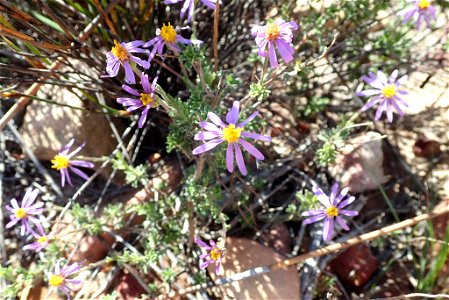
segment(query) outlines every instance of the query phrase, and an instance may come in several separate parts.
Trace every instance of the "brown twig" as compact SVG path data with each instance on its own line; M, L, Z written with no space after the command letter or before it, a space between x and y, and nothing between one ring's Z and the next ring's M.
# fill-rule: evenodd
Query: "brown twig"
M217 72L219 67L218 60L218 29L219 17L219 13L220 5L219 0L216 1L216 6L214 14L214 20L213 39L213 44L214 64L214 71Z

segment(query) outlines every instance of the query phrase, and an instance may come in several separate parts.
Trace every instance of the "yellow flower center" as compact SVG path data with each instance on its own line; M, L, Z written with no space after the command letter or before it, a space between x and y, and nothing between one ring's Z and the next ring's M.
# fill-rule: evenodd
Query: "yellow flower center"
M177 34L175 30L172 25L168 21L168 25L163 24L160 34L166 43L175 43L176 41Z
M150 94L141 93L140 96L140 101L141 101L143 105L148 106L146 105L152 104L153 108L155 104L156 104L154 100L151 96Z
M418 7L423 10L427 9L430 5L430 1L426 0L421 0L420 2L419 0Z
M111 50L112 54L118 59L122 61L128 60L129 58L129 54L127 50L123 46L119 44L117 40L114 40L114 45Z
M266 34L267 41L272 41L276 39L280 36L280 28L278 24L274 23L267 24L265 35Z
M17 218L22 219L26 217L27 217L27 213L25 209L24 208L20 208L16 210L15 214Z
M393 84L392 84L385 86L382 90L382 92L385 97L389 98L393 97L396 93L396 86Z
M339 214L339 210L338 208L334 206L331 206L326 209L325 214L329 217L337 217Z
M40 237L37 241L41 244L42 244L46 243L49 239L48 237L44 236Z
M223 129L223 139L229 143L232 143L237 142L240 137L241 133L243 130L243 128L235 128L235 126L234 124L230 124L229 126Z
M52 274L49 279L49 284L54 287L58 287L62 285L64 283L65 279L62 275L58 275Z
M223 251L218 248L215 248L211 250L210 255L211 259L217 261L221 256L223 252Z
M61 169L66 169L70 165L70 161L66 156L60 155L56 155L52 161L51 159L52 167L58 171Z

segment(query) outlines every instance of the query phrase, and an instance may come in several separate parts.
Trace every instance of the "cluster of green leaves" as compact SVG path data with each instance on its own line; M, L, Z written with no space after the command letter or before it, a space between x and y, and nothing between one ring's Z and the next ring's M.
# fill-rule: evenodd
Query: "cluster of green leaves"
M288 205L285 210L288 215L290 220L298 220L302 219L301 213L305 211L318 208L319 203L316 197L313 193L308 190L303 190L296 193L295 198L295 202Z
M339 153L339 149L343 147L347 142L350 132L351 134L351 128L358 125L354 125L351 119L345 119L340 122L336 128L328 129L321 130L318 135L318 139L323 142L322 146L316 151L316 157L319 165L324 166L334 163L337 155Z
M123 215L124 212L122 203L114 204L108 204L104 209L102 214L98 216L94 213L93 209L88 206L82 206L78 203L73 204L71 212L75 219L75 221L78 227L86 230L89 234L94 235L100 234L102 231L102 226L108 226L113 225L114 229L120 229L125 225Z
M118 152L115 157L112 161L112 163L114 170L120 170L124 172L126 177L125 178L126 183L130 185L135 188L141 185L145 185L147 178L147 166L142 164L135 167L127 163L122 154L122 153Z
M329 103L330 99L325 97L313 96L308 102L304 108L303 115L305 116L309 116L317 114L324 110Z

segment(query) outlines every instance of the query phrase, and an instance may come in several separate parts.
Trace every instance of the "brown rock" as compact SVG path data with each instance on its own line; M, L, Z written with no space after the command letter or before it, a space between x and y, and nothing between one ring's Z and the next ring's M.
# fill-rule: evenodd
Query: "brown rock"
M297 271L295 267L290 267L285 269L281 269L264 274L236 281L227 286L220 287L224 295L223 298L232 299L299 299L300 295L299 278ZM240 238L226 238L226 254L223 263L224 276L228 277L240 272L256 267L268 265L285 259L285 257L277 253L271 249L256 242L251 240ZM211 276L215 279L215 265L211 265L208 269Z
M116 290L119 294L119 299L122 300L133 300L142 297L140 296L146 293L146 292L141 286L137 280L135 279L133 275L129 274L123 274L120 278L119 276L117 287L116 285Z
M91 113L84 111L34 100L27 108L21 131L24 141L27 145L34 153L39 160L51 160L61 147L68 143L73 138L75 138L75 147L86 141L86 145L79 155L90 157L99 157L110 154L115 148L117 143L113 136L112 131L104 115ZM84 103L73 93L69 89L55 85L48 86L44 85L37 94L37 97L51 100L61 104L84 108ZM80 69L89 73L89 75L98 78L99 74L93 73L93 69L81 62L77 61L71 62ZM80 92L74 89L76 93L80 94ZM109 173L105 170L104 174Z
M283 254L287 254L291 252L291 247L292 243L290 235L287 226L283 223L275 223L267 229L267 234L263 234L267 246L273 248L279 253Z
M413 146L413 152L415 156L420 157L428 158L430 159L440 155L442 152L441 150L440 143L434 140L429 140L426 136L422 135L420 135Z
M355 288L363 287L370 279L373 274L378 270L378 263L376 257L374 257L369 247L365 244L360 244L351 247L342 253L330 263L331 270L339 277L341 281Z
M383 157L381 135L376 132L366 132L355 137L349 141L347 145L340 149L341 153L337 157L335 163L329 167L330 174L339 181L342 186L348 187L352 193L362 192L375 189L387 180L383 168Z

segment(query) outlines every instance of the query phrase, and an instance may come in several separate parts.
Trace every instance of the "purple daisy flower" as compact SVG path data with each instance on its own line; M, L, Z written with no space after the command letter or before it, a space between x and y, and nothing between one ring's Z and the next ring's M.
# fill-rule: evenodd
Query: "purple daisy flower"
M21 224L20 235L24 236L26 232L33 234L36 234L30 225L30 221L35 224L39 230L43 230L41 226L40 221L36 216L41 214L44 210L44 203L41 202L33 204L37 197L39 191L37 189L33 190L30 186L27 190L19 207L18 203L16 199L12 199L11 203L12 206L6 205L6 209L11 213L10 218L10 222L6 224L6 228L9 228L17 224L20 220Z
M195 6L195 0L165 0L164 3L167 4L175 4L184 1L184 3L181 10L181 14L180 15L182 20L184 17L186 12L188 12L187 19L190 23L194 10ZM204 4L207 7L213 10L215 10L216 6L215 5L216 1L212 0L200 0L200 2ZM221 0L219 3L222 4Z
M227 113L226 118L227 124L224 123L215 113L211 112L208 113L208 118L213 122L200 122L201 128L207 131L198 132L193 139L202 141L206 140L210 140L202 145L195 148L192 152L195 155L203 153L212 149L226 141L228 144L226 154L226 162L228 171L233 173L234 163L234 150L237 164L240 171L243 175L247 175L247 170L239 144L248 152L258 160L264 160L263 154L251 144L242 137L268 142L271 142L271 137L262 135L255 133L244 131L244 126L252 120L259 114L256 111L241 123L237 123L239 117L240 107L239 109L240 103L235 101L231 110Z
M412 5L399 12L398 15L402 16L404 17L402 23L407 23L405 22L409 21L413 16L416 21L416 29L419 30L423 18L426 23L429 29L430 28L432 19L436 19L436 10L429 0L407 0L408 3L412 3Z
M81 160L71 160L71 158L77 154L85 145L85 142L79 147L70 153L69 154L70 149L74 143L74 138L51 160L52 167L61 173L61 184L64 188L66 179L69 185L73 186L70 178L69 169L76 174L87 181L90 177L82 171L76 167L95 168L93 163Z
M271 67L278 67L278 62L275 49L276 47L284 62L288 63L293 60L293 56L294 50L291 45L293 37L292 31L299 28L296 22L292 21L286 23L283 19L279 19L274 22L269 23L264 26L256 26L252 28L252 35L255 36L255 41L259 48L258 55L265 58L267 54L267 46L268 48L268 53Z
M200 239L196 237L195 242L195 243L199 245L199 246L207 251L199 257L204 261L200 264L200 269L205 269L208 265L212 263L216 263L216 272L217 276L220 273L222 260L225 254L225 249L220 248L216 243L212 240L209 241L210 246L208 245Z
M67 279L67 277L77 272L81 269L81 266L76 262L68 266L61 268L60 267L58 262L55 267L55 272L49 276L48 283L49 281L50 286L58 288L63 292L64 292L68 299L70 299L70 294L71 288L66 285L68 284L81 284L82 282L81 280Z
M125 43L118 43L118 41L114 40L114 45L111 50L112 51L106 53L107 61L107 65L106 70L108 74L100 77L115 77L118 73L120 65L122 65L125 71L125 81L130 84L136 84L135 75L130 65L130 61L137 63L145 69L149 69L150 65L149 61L143 60L131 54L134 53L149 53L149 51L144 49L140 48L144 43L143 41L136 41Z
M400 95L407 95L406 91L399 88L407 81L408 77L406 74L397 80L398 70L394 70L389 79L380 69L376 74L369 72L368 76L362 76L362 80L363 80L375 89L365 90L355 93L359 96L373 96L361 109L361 111L366 111L374 105L380 103L375 115L375 120L379 120L385 110L386 112L388 121L391 123L393 120L393 108L398 112L400 116L403 116L404 114L400 106L408 107L406 101L402 99Z
M143 45L145 47L153 47L149 57L149 63L153 59L156 53L161 56L163 55L163 51L165 44L169 48L175 53L178 54L180 50L178 43L189 45L187 44L201 44L203 41L195 40L191 40L184 38L178 34L173 26L168 21L168 25L163 24L162 28L156 30L156 37L152 39Z
M40 234L35 234L36 242L26 245L23 248L23 250L34 250L35 252L39 252L46 248L50 243L50 237L45 234L43 230L39 230L40 232Z
M329 241L333 235L333 229L335 220L344 230L349 230L349 228L345 221L340 215L351 216L357 216L359 212L350 210L343 210L343 208L349 205L355 200L354 196L346 198L349 188L343 188L339 194L339 186L336 182L332 187L331 193L329 197L319 187L313 186L313 191L318 200L324 205L325 209L314 210L310 210L302 213L302 216L310 217L303 221L303 225L310 224L324 219L323 234L324 241Z
M122 88L129 93L135 96L139 97L139 99L129 98L118 98L117 102L127 107L127 111L133 111L142 107L145 107L142 112L140 117L138 123L139 128L142 128L147 117L147 114L150 108L155 108L158 106L158 102L156 98L155 92L157 77L153 79L153 81L150 86L148 75L147 75L142 72L141 78L141 82L144 93L140 93L134 89L126 85L122 85Z

